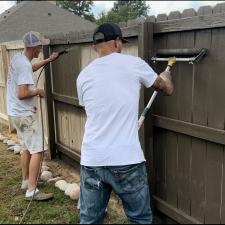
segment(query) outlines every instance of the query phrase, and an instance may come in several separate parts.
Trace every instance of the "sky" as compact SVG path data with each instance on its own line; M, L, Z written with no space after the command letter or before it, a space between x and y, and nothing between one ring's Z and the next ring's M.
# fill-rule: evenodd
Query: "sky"
M198 10L200 6L208 5L212 5L213 6L221 2L225 2L225 1L146 1L148 5L150 5L149 15L155 15L163 13L169 14L169 12L178 10L182 12L184 9L193 8L196 10ZM93 1L95 2L95 6L93 7L93 11L96 17L97 16L101 13L99 12L111 10L109 9L113 7L113 2L115 1Z
M225 1L146 1L148 5L150 5L149 15L155 15L163 13L169 14L169 12L178 10L181 12L185 9L189 8L193 8L197 11L200 6L207 5L211 5L213 6L221 2L225 2ZM94 6L92 10L95 16L98 17L98 16L102 11L106 11L110 10L113 6L114 1L94 1ZM0 1L0 14L15 4L15 1Z

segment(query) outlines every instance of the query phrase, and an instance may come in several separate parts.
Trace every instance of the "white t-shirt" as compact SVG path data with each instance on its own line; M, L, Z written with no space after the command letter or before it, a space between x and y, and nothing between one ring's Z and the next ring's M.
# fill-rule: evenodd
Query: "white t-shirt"
M80 105L85 106L87 119L81 153L81 165L88 166L120 166L140 163L145 161L144 155L140 143L138 133L138 118L140 91L142 83L147 88L152 86L158 76L147 63L141 58L117 53L112 53L110 55L96 59L83 70L80 74L77 81L78 96Z
M9 116L18 117L24 117L28 116L33 115L35 111L34 106L34 98L23 100L18 99L17 96L19 85L27 85L30 90L34 90L34 85L33 76L32 65L31 63L26 56L20 53L17 53L12 59L10 64L7 83L7 108L8 114Z

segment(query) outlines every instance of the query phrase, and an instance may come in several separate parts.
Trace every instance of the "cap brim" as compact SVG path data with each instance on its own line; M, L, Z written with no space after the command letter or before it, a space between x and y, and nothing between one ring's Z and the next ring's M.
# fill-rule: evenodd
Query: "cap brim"
M122 43L125 44L130 42L126 39L122 38Z
M50 40L48 39L44 39L44 38L40 40L41 44L44 45L49 45L50 44Z

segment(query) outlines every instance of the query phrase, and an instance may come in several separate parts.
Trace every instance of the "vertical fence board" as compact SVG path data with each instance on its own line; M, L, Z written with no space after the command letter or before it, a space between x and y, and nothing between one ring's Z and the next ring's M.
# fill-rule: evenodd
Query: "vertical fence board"
M191 183L191 216L203 223L205 220L206 190L205 178L206 174L205 168L206 164L206 149L207 145L205 141L193 138L192 141L192 148ZM194 89L193 116L193 123L196 124L207 126L207 106L208 104L207 99L209 91L209 85L208 80L211 75L208 65L210 61L210 55L201 61L196 64L195 65L193 73L194 73ZM196 31L195 48L210 48L211 44L211 30L204 30L200 31ZM208 10L199 10L198 14L200 15L209 14Z
M223 178L222 185L222 200L221 204L222 202L221 209L221 224L225 224L225 189L224 191L225 183L225 146L223 149L223 173L222 180Z
M166 99L164 107L166 108L166 116L173 119L177 119L178 117L178 81L179 67L179 63L176 64L172 69L172 77L174 85L174 91L172 96L168 97L163 97L166 98ZM171 33L173 34L168 34L167 44L167 48L170 49L176 49L180 47L180 33ZM165 71L165 68L164 69Z
M166 156L164 148L164 146L166 131L163 130L158 128L155 128L154 131L154 157L155 161L154 166L155 164L156 186L156 190L155 194L163 200L166 201Z
M150 111L147 116L141 130L139 132L139 136L142 143L143 148L146 160L146 164L148 175L149 182L150 186L150 190L151 196L155 193L155 181L154 164L153 141L153 127L151 113ZM137 52L139 57L140 57L148 63L149 63L149 58L153 53L153 27L154 29L153 23L146 23L146 22L141 25L140 24L141 30L140 35L138 38L138 49L134 52L135 48L135 46L131 48L130 54L135 55L135 53L136 51ZM141 98L142 99L139 104L140 104L140 110L143 111L143 110L147 104L150 98L149 95L153 93L153 90L144 88L141 92L142 93ZM154 202L152 198L151 200L151 205L153 212L154 210ZM148 51L145 50L148 49Z
M191 197L191 215L195 218L204 223L205 194L205 168L204 168L206 157L206 142L202 140L196 139L192 139L192 162ZM207 126L207 100L208 88L207 79L210 75L207 65L208 59L206 58L200 62L195 65L195 75L194 86L195 84L194 92L193 115L193 123L201 125ZM211 45L210 41L211 39L211 31L198 31L196 34L196 48L206 47Z
M0 95L1 99L0 112L2 118L0 119L6 120L4 119L8 117L7 114L6 97L6 85L8 69L8 59L6 46L2 45L0 45Z
M178 167L178 138L177 134L169 131L167 131L166 138L166 140L164 144L164 149L166 152L166 176L167 198L167 202L171 204L172 206L177 207L178 205L178 181L177 177ZM177 96L178 88L177 90L178 84L178 79L179 67L174 66L172 74L175 89L173 95L169 97L164 97L167 98L164 106L166 109L166 116L170 118L177 119L178 119L178 94ZM179 48L180 44L180 33L171 33L173 34L168 34L167 45L167 49ZM168 19L179 19L181 15L176 13L174 14L169 15Z
M160 197L162 200L166 201L167 194L166 191L166 148L165 150L166 133L164 130L155 128L154 131L154 141L153 139L154 147L154 152L155 158L154 166L155 164L156 188L156 195ZM164 106L166 99L166 98L159 93L153 105L153 109L152 110L154 114L162 115L166 115L166 111ZM160 35L158 36L154 36L154 54L156 54L158 49L162 48L166 48L167 44L167 35ZM166 64L167 63L156 63L153 68L159 74L163 71L165 70Z
M68 110L66 106L65 108L65 104L56 102L58 103L54 104L56 105L56 112L57 130L57 142L64 146L69 147L70 145L70 140L69 125Z
M211 47L210 52L213 56L209 65L207 65L211 68L209 68L212 73L209 81L210 83L210 94L208 97L208 126L219 129L224 130L225 108L225 102L223 98L220 97L225 95L224 81L225 61L225 52L222 50L225 49L225 44L224 40L225 34L225 29L221 28L220 29L216 29L212 30L212 43Z
M177 136L175 133L168 131L166 133L166 141L163 143L164 151L166 151L166 183L167 201L168 203L177 208L178 198L178 194L177 171Z
M68 126L70 137L70 148L74 151L80 154L81 146L83 138L84 133L83 132L84 129L82 120L84 112L80 109L72 106L70 107L69 120L69 128Z
M191 203L190 198L191 200L190 193L190 171L191 151L191 147L192 149L191 142L191 137L179 134L178 137L178 178L177 176L178 182L178 208L184 212L188 215L190 215Z
M192 156L191 161L192 159L191 172L191 216L198 220L202 223L204 223L204 219L205 199L205 176L206 156L206 142L200 140L195 138L192 138Z
M163 95L159 93L153 105L153 112L154 114L161 115L165 116L166 114L166 110L164 106L167 99ZM168 36L166 35L155 35L153 40L154 44L154 53L156 56L157 50L158 49L166 49L167 45L167 40ZM159 74L165 70L167 64L165 63L167 62L160 63L162 62L158 62L154 64L153 65L153 69Z
M223 147L213 143L207 143L207 153L206 174L206 200L205 219L205 223L208 224L220 224L220 220L221 198L221 183L222 174L223 152Z
M191 159L191 147L192 138L187 136L178 134L178 208L186 213L190 215L191 206L190 195L190 177L191 173L190 169ZM192 98L193 100L192 91L193 82L192 75L192 66L187 63L178 63L178 71L178 88L177 86L178 92L178 116L179 120L187 122L192 122ZM194 48L195 38L195 32L194 31L190 32L182 32L180 36L180 42L181 48ZM185 17L192 16L193 12L192 10L189 11L182 14L182 18Z

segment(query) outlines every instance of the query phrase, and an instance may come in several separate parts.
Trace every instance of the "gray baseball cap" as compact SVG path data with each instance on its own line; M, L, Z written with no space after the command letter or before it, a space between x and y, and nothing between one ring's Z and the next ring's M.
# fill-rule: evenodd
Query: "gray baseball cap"
M31 31L27 33L23 36L23 40L25 47L35 47L45 45L49 45L50 41L49 39L45 39L40 33L32 31Z

